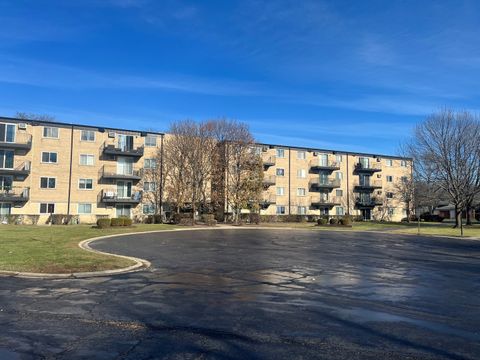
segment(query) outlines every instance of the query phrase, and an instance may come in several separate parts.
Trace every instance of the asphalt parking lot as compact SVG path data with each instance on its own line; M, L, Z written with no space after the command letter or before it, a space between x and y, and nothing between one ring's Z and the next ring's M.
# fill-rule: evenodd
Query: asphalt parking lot
M152 262L152 268L146 271L118 276L85 279L47 280L0 278L0 359L137 359L264 359L480 359L480 241L367 233L240 229L188 231L122 236L90 244L97 249L143 258Z

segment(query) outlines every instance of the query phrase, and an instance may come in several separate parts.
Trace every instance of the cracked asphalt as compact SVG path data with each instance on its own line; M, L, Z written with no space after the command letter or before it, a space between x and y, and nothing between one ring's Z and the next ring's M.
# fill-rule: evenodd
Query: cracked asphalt
M0 277L0 359L308 359L480 359L480 241L367 233L284 230L227 229L141 234L107 239L90 244L93 248L143 258L152 262L152 268L147 271L117 276L85 279L47 280Z

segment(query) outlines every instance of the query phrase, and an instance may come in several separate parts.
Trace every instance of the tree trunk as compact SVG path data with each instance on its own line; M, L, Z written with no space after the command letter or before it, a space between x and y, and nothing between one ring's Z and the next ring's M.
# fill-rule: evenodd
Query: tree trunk
M471 218L471 216L470 211L471 213L471 208L470 204L467 204L466 209L466 224L467 226L472 225Z
M453 228L458 228L460 223L461 223L461 213L460 216L460 222L459 220L458 205L455 205L455 226L454 224Z

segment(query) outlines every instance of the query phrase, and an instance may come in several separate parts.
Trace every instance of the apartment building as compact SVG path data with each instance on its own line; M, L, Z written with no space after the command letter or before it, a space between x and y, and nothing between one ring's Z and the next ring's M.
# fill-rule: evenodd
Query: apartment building
M40 217L39 223L45 223L51 214L77 215L80 222L91 223L101 216L125 216L139 218L152 214L155 210L150 197L144 195L159 185L143 180L144 169L160 165L155 161L168 134L44 121L34 121L11 118L0 118L0 217L11 215L36 215ZM332 215L361 214L366 219L387 218L396 221L405 216L405 206L393 195L395 183L403 177L409 177L411 173L411 159L378 155L261 144L257 146L264 161L264 195L261 205L261 214L282 215L294 214L309 215L328 214Z

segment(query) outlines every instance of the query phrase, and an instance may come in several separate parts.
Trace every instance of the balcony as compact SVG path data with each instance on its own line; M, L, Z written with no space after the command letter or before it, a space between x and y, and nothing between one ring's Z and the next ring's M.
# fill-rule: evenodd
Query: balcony
M266 209L271 205L272 205L276 204L276 196L272 194L267 194L269 195L264 196L262 200L261 200L259 204L261 209Z
M106 180L128 180L137 181L141 180L142 176L141 170L130 169L132 170L130 171L124 169L120 170L117 166L103 165L99 171L99 178Z
M310 191L331 190L335 188L339 188L341 186L340 182L341 181L337 179L333 179L321 180L317 178L317 179L310 180L309 185Z
M340 170L340 165L338 162L334 161L324 161L323 159L317 158L315 159L310 161L309 165L310 173L328 172L330 173L336 170Z
M16 132L14 141L8 141L0 140L0 148L16 149L29 151L31 149L32 143L32 135L30 134L25 133L21 132Z
M30 173L31 166L31 162L30 161L26 161L14 168L0 168L0 175L11 175L15 177L17 180L17 178L21 178L23 179L29 175Z
M107 144L107 142L105 142L102 146L102 152L104 155L117 156L127 156L139 158L143 156L144 154L144 147L142 146L136 147L120 146L117 144Z
M358 162L360 163L356 163L354 169L354 174L372 174L376 172L380 172L381 170L381 168L372 164L365 164Z
M0 202L19 203L24 203L28 201L29 199L29 188L27 187L9 187L5 186L4 188L0 187Z
M276 158L275 156L271 156L268 158L263 160L264 171L265 169L266 171L269 167L274 166L275 166L276 162Z
M263 183L264 188L267 188L271 186L276 184L276 177L272 175L273 176L269 176L265 177L264 176Z
M340 206L341 204L341 199L340 197L332 196L326 197L316 196L312 196L311 199L311 207L316 209L321 208L332 208L335 206Z
M99 193L98 202L101 203L113 205L118 204L137 204L141 202L142 198L142 192L138 191L134 192L131 196L123 196L119 195L117 191L113 189L103 190Z
M367 197L363 198L356 198L355 202L355 206L359 209L367 209L382 205L382 203L381 199L374 197Z
M376 189L380 189L382 188L382 184L381 180L377 180L373 181L359 182L354 184L354 191L372 191Z

